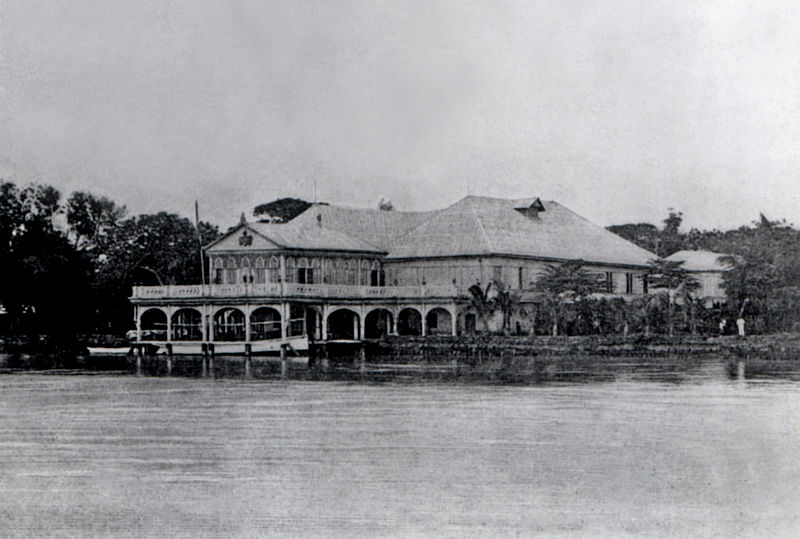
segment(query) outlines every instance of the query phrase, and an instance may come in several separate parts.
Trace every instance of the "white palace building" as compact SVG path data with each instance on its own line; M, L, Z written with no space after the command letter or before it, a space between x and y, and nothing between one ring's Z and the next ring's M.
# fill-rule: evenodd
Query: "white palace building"
M427 212L408 212L350 208L316 203L288 223L242 223L204 249L210 265L210 284L134 287L131 299L134 306L138 342L159 345L177 353L195 353L211 344L218 354L266 351L287 343L302 349L310 341L325 342L370 339L386 335L454 335L474 331L477 314L470 309L469 286L497 281L518 290L523 302L532 299L531 289L538 273L548 265L569 260L583 260L587 270L605 274L608 295L631 296L644 293L641 276L655 255L592 223L555 202L532 198L511 200L469 196L444 209Z

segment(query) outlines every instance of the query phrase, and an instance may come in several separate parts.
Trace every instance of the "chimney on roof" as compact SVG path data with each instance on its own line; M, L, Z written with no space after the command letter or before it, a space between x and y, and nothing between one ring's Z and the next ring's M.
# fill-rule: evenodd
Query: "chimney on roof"
M536 198L529 206L524 206L515 207L514 209L527 217L532 220L539 220L539 212L546 211L544 206L540 199Z
M322 227L322 216L319 212L316 217L318 226L321 227Z
M240 216L240 224L245 224L247 223L245 214L243 211Z

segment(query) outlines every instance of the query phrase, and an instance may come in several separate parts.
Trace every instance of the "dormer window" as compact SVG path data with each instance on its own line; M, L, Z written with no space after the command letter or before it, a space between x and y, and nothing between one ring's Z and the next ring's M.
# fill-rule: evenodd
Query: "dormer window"
M529 206L523 206L515 207L514 209L527 217L532 220L539 220L539 212L546 211L544 206L540 199L536 198Z

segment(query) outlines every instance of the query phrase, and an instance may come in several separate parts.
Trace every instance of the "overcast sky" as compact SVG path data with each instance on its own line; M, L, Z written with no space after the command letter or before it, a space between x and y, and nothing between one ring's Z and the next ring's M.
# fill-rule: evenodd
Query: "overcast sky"
M167 210L190 216L198 198L203 218L228 226L257 204L288 195L316 199L345 205L375 207L382 194L400 209L436 209L451 204L468 193L500 197L538 196L556 200L601 225L662 220L671 206L684 212L686 226L731 228L755 220L759 212L800 224L800 15L796 1L599 1L391 0L177 1L157 0L0 0L0 177L22 184L37 181L56 185L65 194L82 189L113 198L134 213Z

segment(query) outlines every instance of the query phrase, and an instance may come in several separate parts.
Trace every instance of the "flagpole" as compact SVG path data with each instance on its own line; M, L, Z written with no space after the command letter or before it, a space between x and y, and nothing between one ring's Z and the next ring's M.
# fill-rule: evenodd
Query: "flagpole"
M200 232L199 223L199 209L198 202L196 199L195 204L195 223L199 246L199 252L201 267L201 284L204 286L206 283L203 251L202 240Z

